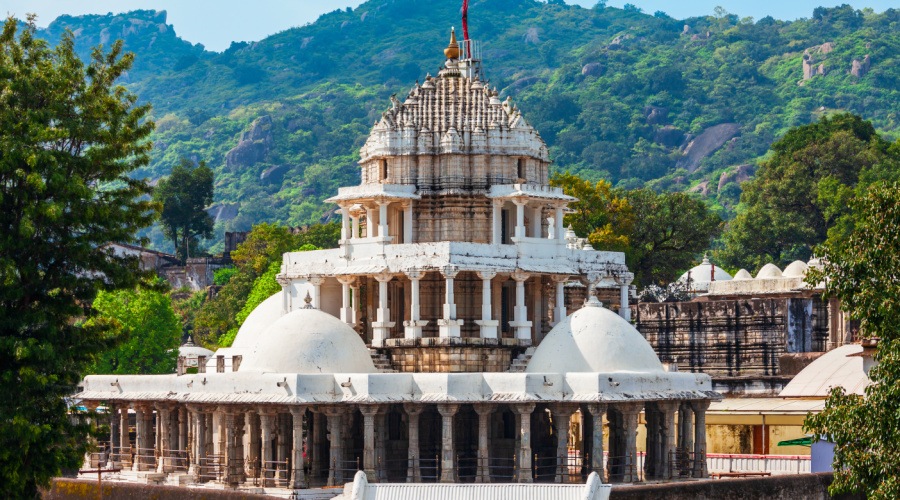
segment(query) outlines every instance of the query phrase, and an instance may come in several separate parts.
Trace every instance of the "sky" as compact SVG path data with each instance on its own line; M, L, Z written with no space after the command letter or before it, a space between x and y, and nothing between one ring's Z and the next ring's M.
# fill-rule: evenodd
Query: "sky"
M313 22L322 14L340 8L359 6L358 0L234 0L199 1L195 0L0 0L0 13L22 18L28 13L38 14L38 26L45 26L59 15L66 14L72 15L118 13L138 9L167 10L168 16L167 23L173 25L177 34L192 43L202 43L208 50L221 51L227 48L231 41L256 41L283 30ZM814 8L821 5L832 6L847 3L859 9L871 6L877 13L898 5L895 0L710 0L672 1L668 0L608 0L608 6L619 7L630 2L650 14L660 10L677 19L712 14L717 5L742 18L749 16L760 19L769 15L778 19L791 20L803 17L810 17ZM566 0L587 7L593 6L597 0ZM470 11L470 18L477 16L477 6Z

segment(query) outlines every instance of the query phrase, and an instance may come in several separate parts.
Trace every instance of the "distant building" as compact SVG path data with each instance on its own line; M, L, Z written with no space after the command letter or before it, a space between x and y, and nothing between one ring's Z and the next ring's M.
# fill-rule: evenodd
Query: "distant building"
M186 265L182 266L178 258L174 255L129 244L121 243L111 243L106 246L113 249L115 254L137 256L141 259L141 269L155 271L159 277L167 281L173 289L187 288L192 291L203 290L212 285L215 271L230 266L230 260L222 257L197 257L188 259Z

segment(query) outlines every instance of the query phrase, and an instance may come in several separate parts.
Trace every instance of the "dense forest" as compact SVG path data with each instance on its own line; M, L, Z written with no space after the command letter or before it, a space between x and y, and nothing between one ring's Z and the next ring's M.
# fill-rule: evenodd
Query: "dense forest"
M660 11L650 15L628 5L624 10L598 4L591 10L557 1L481 0L469 7L470 34L483 43L486 72L503 96L510 96L549 145L555 169L628 189L647 187L659 191L686 191L706 202L726 220L739 211L740 183L751 178L770 145L788 130L844 110L861 115L891 142L900 136L900 9L879 13L845 7L815 9L807 20L741 19L720 9L706 17L677 20ZM394 93L403 96L415 82L438 70L451 25L459 25L459 1L371 0L354 9L336 10L307 25L286 30L260 41L235 42L220 54L180 39L162 11L57 18L38 34L56 44L65 29L74 31L77 51L87 58L91 47L121 39L136 56L134 68L121 81L144 102L152 103L156 128L151 163L136 173L157 180L185 158L206 162L215 172L215 236L210 249L220 249L223 231L246 230L260 221L297 225L326 221L335 216L323 199L358 178L358 149ZM149 235L157 248L172 250L157 228Z

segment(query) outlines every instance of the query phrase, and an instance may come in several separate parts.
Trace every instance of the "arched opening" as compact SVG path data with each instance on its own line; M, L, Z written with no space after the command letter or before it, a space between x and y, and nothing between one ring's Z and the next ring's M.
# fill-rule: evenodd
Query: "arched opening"
M523 158L519 158L517 161L517 177L519 182L525 182L526 178L525 165Z

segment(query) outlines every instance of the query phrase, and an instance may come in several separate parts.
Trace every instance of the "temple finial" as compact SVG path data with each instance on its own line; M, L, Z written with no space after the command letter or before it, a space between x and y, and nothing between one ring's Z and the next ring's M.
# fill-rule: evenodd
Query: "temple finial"
M460 51L458 43L456 39L455 33L455 29L451 28L451 38L450 42L448 46L444 51L445 56L449 59L458 59L460 55Z
M304 300L304 302L307 304L303 307L306 309L315 309L315 308L312 304L312 298L309 291L307 291L307 294Z

